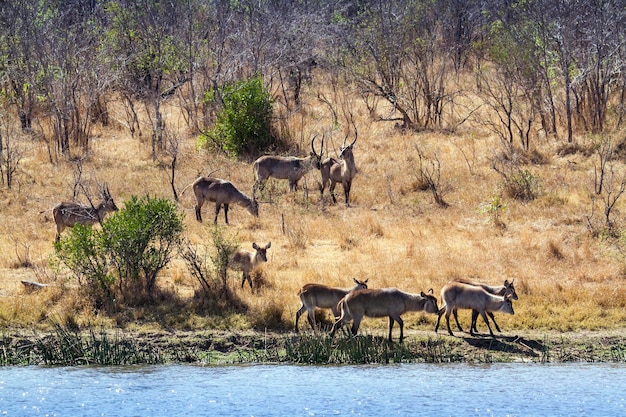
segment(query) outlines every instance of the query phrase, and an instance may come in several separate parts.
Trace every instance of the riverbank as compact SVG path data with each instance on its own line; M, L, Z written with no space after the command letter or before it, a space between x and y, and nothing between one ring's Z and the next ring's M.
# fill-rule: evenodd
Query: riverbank
M103 330L75 331L59 328L55 332L43 333L6 329L0 332L0 365L83 365L88 364L115 365L169 363L189 363L206 365L265 363L336 364L383 363L482 363L509 362L556 363L573 362L626 362L626 332L622 329L613 330L570 332L537 332L498 335L494 338L484 335L473 337L461 332L453 337L426 331L407 331L404 343L389 344L384 337L367 334L353 338L342 335L332 340L325 335L316 335L310 332L298 334L291 332L284 333L252 331L167 331L134 332Z

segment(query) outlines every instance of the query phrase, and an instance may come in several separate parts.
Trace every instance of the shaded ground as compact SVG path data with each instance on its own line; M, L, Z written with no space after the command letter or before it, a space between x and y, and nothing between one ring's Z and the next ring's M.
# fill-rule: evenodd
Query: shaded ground
M153 331L145 333L94 331L77 333L64 330L59 333L42 334L26 331L6 329L0 332L0 364L76 364L91 363L116 364L115 354L121 364L136 363L184 363L217 364L274 362L289 363L322 363L465 362L473 363L518 362L553 363L579 361L592 362L626 362L626 333L622 330L560 333L554 332L537 332L521 335L497 335L496 339L485 335L473 337L459 332L455 337L423 331L409 331L404 343L389 344L383 337L366 335L353 338L341 335L332 340L324 335L316 335L309 331L302 334L246 331L237 332L215 331L183 331L167 332ZM113 357L110 362L99 357Z

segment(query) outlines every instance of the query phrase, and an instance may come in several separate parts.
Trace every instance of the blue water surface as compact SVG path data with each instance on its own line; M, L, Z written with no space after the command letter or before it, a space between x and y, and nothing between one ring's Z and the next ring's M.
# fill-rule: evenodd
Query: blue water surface
M184 365L129 367L74 367L70 368L14 367L0 368L0 415L15 416L326 416L330 415L399 416L615 416L626 415L626 366L606 364L499 364L478 366L463 364L440 365L422 364L379 366L336 366L250 365L243 366L207 367Z

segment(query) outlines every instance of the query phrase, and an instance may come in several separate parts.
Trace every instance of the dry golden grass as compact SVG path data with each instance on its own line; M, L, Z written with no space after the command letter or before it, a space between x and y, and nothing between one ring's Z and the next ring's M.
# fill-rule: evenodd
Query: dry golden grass
M501 217L502 227L496 226L480 208L497 196L502 177L490 168L490 161L500 146L498 140L481 132L463 131L456 135L430 133L402 134L389 124L372 122L355 100L355 120L360 132L354 152L359 172L352 186L352 208L344 208L341 185L336 190L340 204L332 205L327 194L321 200L317 186L319 172L307 175L308 199L301 190L291 195L286 183L272 183L272 202L263 201L258 220L239 207L231 208L229 230L248 249L252 242L273 242L261 272L263 285L256 295L240 287L240 274L230 274L232 291L248 306L248 311L223 318L202 315L189 308L199 287L178 259L157 280L159 287L176 300L163 300L162 310L135 309L107 318L91 310L74 289L76 283L66 280L49 267L55 230L50 210L57 202L71 198L76 170L74 162L49 163L44 144L28 142L16 188L0 191L0 326L45 326L47 316L60 317L65 323L117 325L121 323L128 327L231 328L291 326L299 303L296 292L309 281L344 287L351 286L352 278L369 279L370 287L396 287L412 293L434 289L436 293L452 278L469 278L493 284L514 279L520 299L514 303L516 315L497 317L504 331L519 329L570 330L626 327L626 295L623 288L625 261L610 245L588 235L584 218L590 212L593 183L593 159L578 154L555 157L555 142L539 142L537 151L549 159L547 164L526 166L542 180L539 199L524 203L505 198L508 207ZM93 138L91 152L83 162L83 178L107 183L119 207L129 196L148 194L172 199L166 172L150 158L149 143L131 136L120 127L101 131ZM176 181L179 192L198 176L217 170L213 175L228 179L249 195L253 182L252 165L196 150L194 137L180 129L182 145ZM430 192L417 190L416 143L426 155L437 156L441 163L441 187L448 208L437 207ZM185 213L186 237L195 245L210 244L213 207L204 205L204 224L195 222L192 193L185 193L179 207ZM289 128L304 130L303 137L331 125L329 116L322 106L313 108ZM432 329L434 318L408 313L405 328ZM52 287L38 292L27 292L19 280L46 282ZM387 327L387 320L364 320L363 329ZM345 131L333 132L331 154L345 135ZM470 312L461 312L462 323L468 326ZM154 320L158 314L171 315L169 319ZM167 118L176 120L173 108ZM218 221L223 225L223 212Z

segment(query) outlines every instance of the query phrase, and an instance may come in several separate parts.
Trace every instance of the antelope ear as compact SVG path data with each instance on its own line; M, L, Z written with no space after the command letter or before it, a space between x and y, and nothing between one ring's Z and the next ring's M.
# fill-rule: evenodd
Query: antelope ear
M269 242L266 246L265 248L268 249L271 247L271 242Z
M508 287L510 285L507 278L506 280L505 278L504 285L506 287Z
M434 293L433 287L432 289L431 287L428 291L428 294L433 295Z
M420 294L420 295L422 298L426 298L426 294L422 291Z
M259 246L255 243L253 243L252 246L254 249L258 250L260 249Z
M358 280L354 277L352 278L354 283L359 284Z
M367 278L366 280L362 282L366 283L370 280L368 279Z

